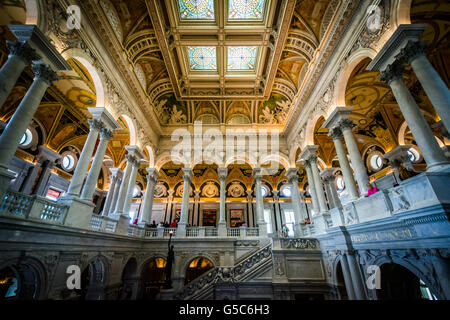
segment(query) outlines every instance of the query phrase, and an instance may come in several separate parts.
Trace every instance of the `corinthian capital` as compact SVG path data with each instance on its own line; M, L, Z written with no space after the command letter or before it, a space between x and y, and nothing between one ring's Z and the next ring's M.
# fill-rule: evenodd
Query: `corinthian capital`
M384 71L380 73L379 80L387 82L389 84L393 81L395 80L402 79L402 75L405 68L401 61L396 60L396 61L387 67Z
M407 44L400 52L396 57L399 60L405 62L409 64L417 57L425 54L425 50L427 46L427 42L415 41L410 40Z
M341 139L342 135L342 131L339 127L335 127L329 131L328 136L334 140L338 140Z
M60 79L55 71L53 71L49 65L39 62L38 63L34 63L32 66L32 70L35 75L35 79L41 79L45 81L50 85L55 81L56 81Z
M341 131L350 130L351 130L356 126L352 120L348 118L346 119L342 119L339 123L339 127Z
M104 127L103 123L99 120L97 119L88 119L88 122L91 130L101 131Z
M108 140L112 139L114 135L112 131L106 128L102 128L100 132L100 136L102 140Z
M26 64L31 64L33 60L34 61L36 60L40 60L41 58L30 45L25 42L20 41L16 41L12 42L11 41L7 41L7 46L10 52L10 56L17 56L23 60Z

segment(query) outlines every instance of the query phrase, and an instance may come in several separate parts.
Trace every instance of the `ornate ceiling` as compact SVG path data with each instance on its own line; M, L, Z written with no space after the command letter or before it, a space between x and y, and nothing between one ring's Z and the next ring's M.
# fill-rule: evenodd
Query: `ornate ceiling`
M307 71L315 62L314 56L336 12L336 1L326 0L254 0L250 1L234 0L221 1L215 0L192 1L188 0L138 0L132 1L114 0L89 1L84 8L88 16L97 18L92 21L101 21L104 25L93 25L101 35L106 31L108 36L115 37L120 46L109 47L113 57L124 54L128 62L128 69L133 71L148 99L149 104L162 126L187 124L200 120L205 124L222 124L243 125L252 123L284 126L294 99L298 92Z

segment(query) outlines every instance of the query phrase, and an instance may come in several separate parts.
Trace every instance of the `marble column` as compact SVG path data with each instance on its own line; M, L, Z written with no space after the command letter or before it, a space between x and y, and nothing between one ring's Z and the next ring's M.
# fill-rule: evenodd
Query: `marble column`
M299 193L298 178L298 173L297 175L298 169L296 168L289 168L286 173L287 178L289 183L291 187L291 202L294 213L294 218L295 224L294 228L295 236L301 236L301 230L300 223L302 223L304 219L302 216L301 208L300 205L301 201Z
M201 191L199 190L195 190L194 193L194 204L193 211L194 211L192 215L193 216L192 221L192 226L197 225L195 224L200 225L199 216L199 211L200 193Z
M355 300L356 298L355 292L353 286L353 282L348 263L345 253L340 260L346 289L349 299L350 300Z
M146 191L144 196L144 200L142 212L140 219L139 224L145 226L145 224L150 224L152 221L152 214L154 195L154 191L157 180L159 176L159 171L155 168L147 168L147 184Z
M110 168L109 170L111 173L110 177L110 181L111 181L104 207L103 208L102 216L108 216L109 213L111 209L117 200L117 197L118 191L120 187L120 179L122 172L119 168ZM115 208L114 206L113 211Z
M450 91L447 86L428 59L425 52L425 49L427 45L425 42L415 41L410 40L397 57L400 60L410 64L429 99L435 108L447 130L450 131Z
M171 223L171 218L172 206L174 190L168 190L167 203L165 218L165 221L163 222Z
M254 168L253 173L255 184L256 206L256 215L257 223L259 230L259 234L262 238L263 237L267 236L267 228L266 223L264 217L264 204L262 194L262 168Z
M316 194L318 207L320 214L326 213L328 210L326 203L324 191L322 182L319 173L317 161L318 158L316 153L318 148L318 146L309 145L305 147L300 155L300 158L309 164L308 181L313 179Z
M218 233L219 237L226 237L227 235L227 225L225 217L226 217L226 180L228 172L227 168L218 168L218 173L220 184L220 205L218 229Z
M87 119L90 126L90 131L86 140L82 151L77 163L77 165L72 177L67 193L72 196L79 196L92 156L99 133L104 127L103 123L97 119Z
M133 165L133 164L136 160L133 155L129 154L126 155L127 163L124 172L118 195L114 212L112 211L116 217L125 216L123 217L128 217L128 212L123 212L123 207L125 200L128 188L128 186L132 169Z
M329 135L333 140L338 158L339 162L342 172L346 188L350 197L350 200L355 200L359 198L359 196L356 185L352 170L349 163L344 146L342 140L342 131L338 126L330 130Z
M306 169L309 186L309 192L311 196L312 201L312 205L314 213L312 216L314 215L318 215L320 211L319 203L317 195L314 181L313 176L311 169L310 163L308 161L304 161L304 165Z
M356 260L353 252L349 252L345 254L345 255L347 259L350 272L356 299L361 300L365 300L366 298L364 289L364 285L361 278L361 274L359 270L359 266Z
M387 82L391 88L407 124L427 164L427 171L438 171L444 168L447 168L449 163L443 151L436 140L434 135L430 128L414 98L404 83L402 75L404 70L403 63L397 61L386 67L386 68L380 75L380 80Z
M339 126L343 134L344 138L353 168L355 172L356 179L361 193L361 195L367 195L368 191L367 185L369 182L369 178L360 153L355 139L353 135L352 130L355 125L352 119L347 118L340 121Z
M253 218L253 201L252 190L246 190L247 196L247 210L249 221L247 221L248 228L249 227L255 227L255 224Z
M11 92L19 77L27 65L29 65L36 60L40 60L39 55L35 51L27 42L19 41L15 41L13 42L7 41L7 46L10 52L7 61L3 65L0 70L0 107L2 106Z
M184 237L186 236L186 227L188 219L189 213L189 204L191 184L191 180L193 175L193 172L191 168L183 168L184 177L183 192L181 208L180 220L178 226L177 236Z
M97 184L99 175L101 170L107 147L110 140L113 136L113 132L107 128L103 128L100 132L100 141L89 172L84 186L81 195L81 199L88 201L92 201L94 192Z
M127 191L125 199L123 205L123 211L124 215L129 213L132 201L134 189L136 185L136 180L138 171L141 164L141 160L135 156L135 161L132 162L132 168L129 179Z
M19 105L13 116L9 121L0 138L0 166L7 170L8 166L12 159L26 130L32 119L48 87L52 85L53 82L59 79L56 73L46 64L39 62L33 64L32 69L35 75L34 81Z
M57 153L43 145L38 147L39 153L36 158L37 158L36 164L31 171L27 176L23 184L21 191L22 193L27 194L37 193L38 189L42 189L46 186L41 186L45 179L44 176L48 176L50 171L53 167L56 161L60 159L61 156ZM35 181L38 179L38 182Z
M282 230L282 221L279 198L279 190L273 190L274 209L275 211L276 219L276 223L277 227L275 228L279 231Z
M336 185L336 181L335 183L336 178L335 173L336 175L337 168L325 168L321 173L321 175L327 190L327 194L330 207L330 209L335 208L342 208L342 206L338 195Z

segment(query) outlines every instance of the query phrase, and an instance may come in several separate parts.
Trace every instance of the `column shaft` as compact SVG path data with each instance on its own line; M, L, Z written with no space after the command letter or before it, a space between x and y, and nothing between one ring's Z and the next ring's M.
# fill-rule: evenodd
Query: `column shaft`
M117 208L118 199L119 193L123 179L119 178L121 179L118 178L114 189L114 192L109 209L109 210L104 214L109 216L110 214L116 212Z
M353 254L346 254L347 259L351 275L356 298L356 299L361 300L365 300L365 294L363 285L358 267L357 261L356 260Z
M306 168L309 185L309 192L311 196L314 213L314 215L315 215L319 214L320 210L318 198L317 198L315 185L313 175L311 168L309 164L306 164Z
M112 132L104 127L101 132L101 138L93 161L85 183L84 187L82 191L81 197L83 200L92 201L93 196L97 183L100 172L108 144L109 141L113 136Z
M350 156L351 162L355 171L356 179L358 181L358 185L362 196L368 193L367 185L369 182L369 180L366 169L363 162L357 145L354 137L352 131L351 127L347 126L341 126L341 130L342 130L347 148Z
M133 164L131 172L129 179L127 191L123 206L123 211L124 215L129 213L133 196L133 192L136 185L136 179L138 171L140 165L140 161L134 161Z
M148 175L147 176L147 188L144 197L143 210L139 222L144 224L147 223L151 223L154 195L154 191L156 183L156 176L155 178L156 169L152 168L147 168Z
M56 74L50 70L48 66L41 67L34 64L33 69L36 75L32 84L0 137L0 166L7 168L13 157L20 142L38 107L47 89L56 78ZM50 76L46 74L41 76L40 72L54 73ZM45 71L37 70L37 68L45 68L49 69Z
M428 166L428 170L432 169L435 166L446 164L448 164L448 162L436 139L416 102L401 78L395 78L389 83L405 119Z
M110 187L108 191L107 197L103 208L102 216L107 216L111 207L112 201L114 196L117 183L119 177L111 175L110 178L111 182Z
M89 122L91 128L85 143L76 167L70 184L67 193L74 196L79 196L88 167L91 160L92 156L98 136L99 132L102 128L102 124L98 120L90 119Z
M20 75L23 71L26 66L30 64L32 60L38 60L39 58L33 49L27 44L23 42L18 41L12 42L7 41L7 45L10 51L8 59L0 69L0 108L4 104L7 98L11 92L18 79Z
M183 169L184 173L184 179L183 190L182 203L181 210L180 223L186 225L188 220L189 210L190 187L192 172L191 169L185 169L187 168Z
M339 162L343 174L346 190L347 188L351 200L356 200L359 196L354 178L353 173L351 168L340 136L333 139L334 143Z
M317 196L319 204L320 212L320 213L324 213L328 211L322 182L319 173L316 161L312 161L311 164L311 169L313 176Z
M353 282L351 274L349 268L348 262L345 255L343 255L340 261L341 261L342 270L347 293L348 294L349 300L356 300L356 297L355 292L353 286Z
M121 215L128 216L128 212L124 212L123 210L125 199L127 194L128 186L130 178L131 171L133 166L132 163L134 160L132 156L128 155L127 156L127 163L122 180L122 182L120 186L119 192L114 213L119 216Z

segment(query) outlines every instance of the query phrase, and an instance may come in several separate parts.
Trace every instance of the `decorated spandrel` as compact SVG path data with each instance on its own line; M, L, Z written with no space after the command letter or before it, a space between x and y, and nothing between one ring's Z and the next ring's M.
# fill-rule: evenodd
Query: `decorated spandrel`
M264 12L265 0L229 0L228 15L228 20L262 20Z
M216 53L216 47L187 47L187 51L188 55L190 70L217 70Z
M214 0L179 0L180 19L185 20L214 20Z
M255 65L256 57L258 48L255 46L229 46L228 49L228 63L227 63L229 71L238 70L255 70Z

